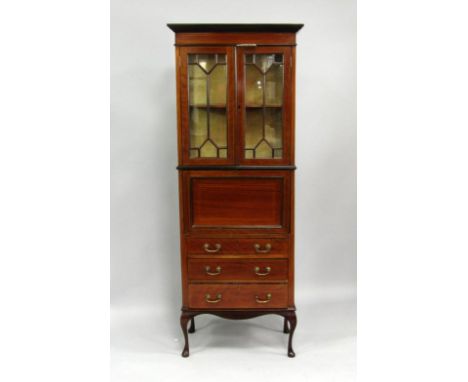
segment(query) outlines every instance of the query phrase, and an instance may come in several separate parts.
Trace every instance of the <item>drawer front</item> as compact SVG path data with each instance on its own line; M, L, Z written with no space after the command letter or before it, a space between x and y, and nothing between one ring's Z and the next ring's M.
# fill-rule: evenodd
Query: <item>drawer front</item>
M288 239L270 239L266 238L254 239L238 239L216 238L189 238L187 241L187 250L189 255L195 254L212 255L255 255L255 257L262 256L280 255L287 256L289 248L289 243Z
M288 240L282 240L274 239L274 240L266 238L267 239L244 239L238 241L239 251L241 253L256 255L260 255L260 256L272 254L288 254Z
M205 281L230 280L253 281L284 280L288 279L288 260L269 260L265 259L257 260L234 260L212 259L190 259L188 265L188 277L190 281Z
M213 284L189 284L189 307L198 309L239 308L254 308L258 309L279 308L286 308L288 304L288 284Z

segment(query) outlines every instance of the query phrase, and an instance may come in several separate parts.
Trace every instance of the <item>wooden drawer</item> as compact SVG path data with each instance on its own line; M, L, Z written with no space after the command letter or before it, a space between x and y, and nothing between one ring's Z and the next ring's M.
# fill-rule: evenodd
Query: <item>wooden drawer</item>
M255 308L259 309L278 308L286 308L288 304L288 283L264 284L210 284L189 284L189 307L198 309L203 308L213 309L224 308Z
M257 260L253 259L246 260L204 259L190 259L188 265L188 275L189 281L207 281L230 280L253 281L284 280L288 280L288 261L275 259L274 260L262 259Z
M251 239L214 238L187 238L187 251L189 255L200 254L212 256L217 255L237 255L235 254L245 255L264 256L269 257L273 255L281 255L281 257L287 257L289 247L289 243L288 239L271 239L267 238Z
M243 254L260 255L260 256L274 254L283 254L287 255L288 251L288 243L289 243L287 239L270 239L266 238L264 239L243 239L238 241L239 252Z

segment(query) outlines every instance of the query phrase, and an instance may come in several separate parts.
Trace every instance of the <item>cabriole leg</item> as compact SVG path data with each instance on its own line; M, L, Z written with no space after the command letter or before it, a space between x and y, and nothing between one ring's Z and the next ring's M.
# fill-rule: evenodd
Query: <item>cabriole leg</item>
M182 313L180 319L180 323L184 336L185 343L184 348L182 353L182 357L188 357L189 355L189 349L188 334L187 330L188 322L191 318L190 315L186 314L187 313Z
M291 312L288 316L289 326L289 331L288 350L288 357L295 357L295 353L292 347L292 341L297 322L297 320L295 312Z

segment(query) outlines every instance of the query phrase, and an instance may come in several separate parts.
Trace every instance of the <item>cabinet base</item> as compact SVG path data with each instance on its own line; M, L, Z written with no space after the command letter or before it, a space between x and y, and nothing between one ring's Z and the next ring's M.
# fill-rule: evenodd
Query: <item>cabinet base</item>
M288 346L288 357L295 357L295 353L292 347L292 341L297 321L296 314L294 309L286 309L282 310L278 309L254 310L194 310L182 309L180 320L181 327L184 335L185 343L184 348L182 353L182 357L189 357L189 346L188 333L195 333L195 316L203 314L210 314L227 319L248 319L269 314L274 314L282 316L284 318L283 333L289 333ZM190 320L190 328L187 327Z

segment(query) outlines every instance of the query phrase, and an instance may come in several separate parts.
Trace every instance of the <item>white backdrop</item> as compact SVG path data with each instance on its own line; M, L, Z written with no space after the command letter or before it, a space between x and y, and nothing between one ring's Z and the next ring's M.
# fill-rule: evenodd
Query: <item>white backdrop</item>
M111 0L111 257L112 373L113 381L151 380L169 370L172 363L180 363L181 337L178 319L181 306L177 178L175 69L174 64L174 35L165 25L170 22L305 23L297 38L296 171L296 300L298 311L298 324L295 341L296 359L285 364L286 347L278 330L282 327L278 318L268 317L235 323L207 317L200 318L200 330L191 339L191 357L185 361L196 367L211 367L220 354L253 365L268 364L273 354L274 366L259 370L271 379L280 376L282 366L294 365L298 373L297 379L315 377L319 380L354 380L356 251L356 6L353 0L290 1L270 0L266 1L226 0L190 1ZM171 374L173 380L195 370L182 367ZM210 372L205 378L220 376ZM255 359L247 351L255 352Z

